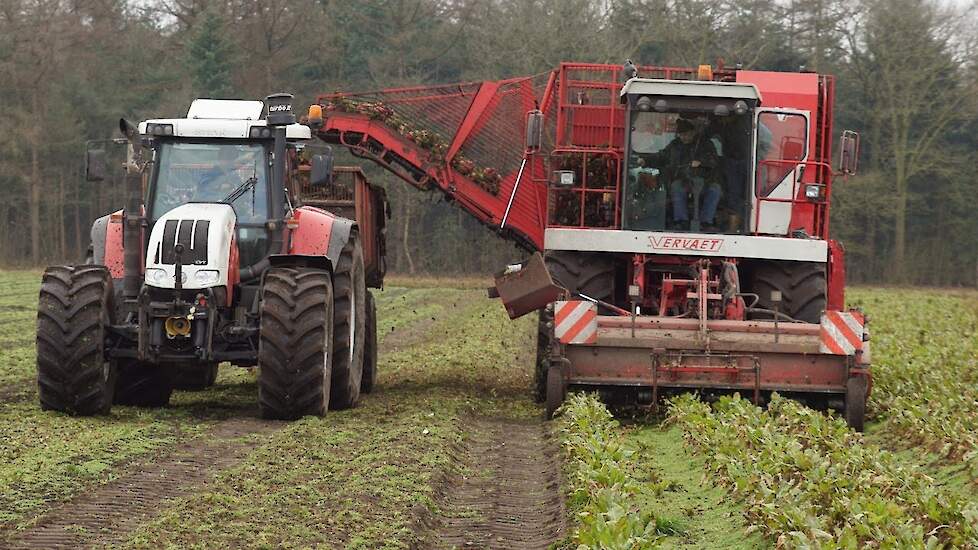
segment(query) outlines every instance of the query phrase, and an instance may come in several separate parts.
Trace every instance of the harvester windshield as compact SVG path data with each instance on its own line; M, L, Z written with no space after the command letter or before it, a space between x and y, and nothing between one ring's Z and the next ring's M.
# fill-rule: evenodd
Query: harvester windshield
M632 110L628 136L628 168L624 186L623 223L625 229L644 230L664 230L741 233L749 205L747 201L751 161L751 112L746 109L735 110L724 102L702 99L696 100L662 102L655 110Z

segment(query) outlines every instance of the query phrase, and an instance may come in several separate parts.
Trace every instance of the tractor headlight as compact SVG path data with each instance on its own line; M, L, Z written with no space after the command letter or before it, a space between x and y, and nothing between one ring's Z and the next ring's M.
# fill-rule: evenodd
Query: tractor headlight
M809 184L805 186L805 196L810 200L818 200L822 198L822 194L823 186L818 184Z
M257 138L272 138L272 131L270 127L264 126L251 126L249 130L249 137L254 139Z
M145 275L145 279L148 284L159 287L167 286L173 282L172 277L167 274L166 270L157 268L146 269Z
M174 128L172 124L163 124L151 123L146 125L146 133L150 135L157 136L174 136Z
M196 282L202 285L213 285L219 282L220 272L216 270L200 270L196 272L195 277Z

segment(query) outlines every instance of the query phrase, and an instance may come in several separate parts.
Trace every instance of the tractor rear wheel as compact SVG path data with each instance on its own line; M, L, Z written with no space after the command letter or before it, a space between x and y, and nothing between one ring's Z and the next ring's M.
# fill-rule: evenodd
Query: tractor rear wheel
M613 302L614 294L615 268L609 255L589 253L558 251L547 251L544 256L545 264L555 283L565 288L572 293L581 293L593 298L609 302ZM545 309L540 311L538 321L537 347L535 381L535 392L537 401L542 403L546 400L550 350L553 343L553 312Z
M377 361L378 357L377 340L377 322L376 303L373 295L370 291L366 291L365 340L363 366L363 376L361 382L361 391L364 393L372 393L375 384L377 375Z
M44 272L39 296L36 339L39 397L42 408L83 416L106 414L111 410L116 373L115 365L105 358L104 350L107 328L111 324L113 287L110 274L104 266L85 265L50 267Z
M359 400L361 384L364 372L364 359L366 316L366 290L363 254L357 234L352 232L349 240L342 250L333 274L334 304L332 393L330 400L330 409L345 409L354 407Z
M309 268L271 268L265 274L260 311L260 332L258 356L258 382L260 410L263 418L293 420L306 415L324 416L327 411L330 398L332 363L333 321L333 291L332 278L329 271Z
M547 373L546 388L546 408L545 413L547 419L551 419L564 401L566 397L566 386L561 368L557 365L551 365L548 369Z
M853 376L848 379L846 387L845 410L845 416L847 424L854 430L858 432L862 432L864 428L866 403L868 388L868 380L866 376Z
M189 391L201 391L213 386L216 381L218 370L218 363L214 362L200 363L179 366L175 369L173 385L175 389Z
M169 367L147 363L143 363L133 360L126 360L118 363L118 378L115 391L115 404L143 407L162 407L168 404L173 391L173 373Z
M826 298L827 292L825 268L824 264L812 262L777 261L766 261L756 263L752 266L750 291L758 295L757 307L770 310L776 310L796 320L811 323L820 323L822 314L826 308ZM772 291L781 292L781 303L777 304L770 299Z

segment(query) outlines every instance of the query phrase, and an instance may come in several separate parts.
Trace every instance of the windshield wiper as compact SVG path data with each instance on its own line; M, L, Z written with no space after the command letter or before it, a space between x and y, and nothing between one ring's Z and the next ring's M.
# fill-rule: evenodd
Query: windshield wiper
M250 190L254 189L254 188L258 182L257 176L252 176L244 182L220 202L231 204Z

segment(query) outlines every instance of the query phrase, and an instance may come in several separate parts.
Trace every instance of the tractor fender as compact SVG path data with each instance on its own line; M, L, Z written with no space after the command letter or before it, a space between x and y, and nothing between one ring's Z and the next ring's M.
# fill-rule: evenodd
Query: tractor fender
M93 223L90 234L90 241L93 255L92 257L94 265L104 265L106 239L107 233L107 229L111 215L109 214L96 219Z
M305 206L296 210L292 217L298 226L291 232L289 247L289 255L302 256L325 256L331 263L335 265L356 224L353 220L335 216L323 210L313 207Z
M318 255L277 254L268 256L270 267L306 267L326 270L332 273L332 267L333 263L326 256Z

